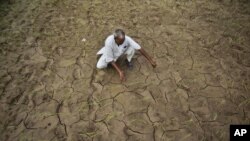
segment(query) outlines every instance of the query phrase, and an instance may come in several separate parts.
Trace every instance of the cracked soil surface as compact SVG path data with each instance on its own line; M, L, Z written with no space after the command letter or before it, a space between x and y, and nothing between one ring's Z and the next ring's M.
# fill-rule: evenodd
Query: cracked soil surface
M250 109L250 3L246 0L149 0L108 0L104 1L98 0L8 0L0 2L1 13L0 24L0 140L5 141L99 141L220 141L229 139L229 124L249 124ZM122 60L119 62L124 71L128 81L120 83L118 74L111 68L104 70L96 70L96 53L103 45L105 39L117 27L123 28L127 34L137 41L157 62L157 68L153 69L144 57L138 52L133 60L134 70L127 70ZM82 41L83 37L87 41Z

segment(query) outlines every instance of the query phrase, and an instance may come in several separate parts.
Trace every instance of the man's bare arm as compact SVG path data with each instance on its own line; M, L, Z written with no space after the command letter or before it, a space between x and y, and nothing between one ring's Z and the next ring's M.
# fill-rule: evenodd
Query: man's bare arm
M120 76L121 81L124 81L125 79L124 73L113 60L111 63L114 68L116 69Z
M155 69L156 65L155 61L151 60L153 59L148 55L148 53L142 48L140 49L139 50L143 56L147 57L146 58L151 64Z

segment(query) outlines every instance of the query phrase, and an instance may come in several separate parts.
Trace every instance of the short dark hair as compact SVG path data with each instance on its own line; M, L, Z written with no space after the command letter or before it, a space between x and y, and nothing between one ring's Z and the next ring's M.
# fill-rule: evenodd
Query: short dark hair
M121 36L124 37L125 36L125 32L121 29L116 29L114 33L114 38L121 37Z

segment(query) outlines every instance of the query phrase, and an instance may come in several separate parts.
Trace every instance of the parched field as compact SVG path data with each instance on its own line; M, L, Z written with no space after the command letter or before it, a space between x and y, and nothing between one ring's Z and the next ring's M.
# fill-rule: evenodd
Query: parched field
M7 141L229 141L229 124L250 124L250 1L244 0L104 0L0 0L0 141ZM96 70L96 53L104 44L105 38L117 28L121 28L144 48L154 59L157 63L157 67L153 69L146 59L138 52L133 60L134 70L128 70L123 59L117 61L125 72L127 80L121 84L118 73L111 67L104 70Z

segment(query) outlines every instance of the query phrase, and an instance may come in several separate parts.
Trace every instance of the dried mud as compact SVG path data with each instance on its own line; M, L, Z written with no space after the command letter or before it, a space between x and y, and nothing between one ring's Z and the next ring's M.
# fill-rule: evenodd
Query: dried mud
M50 141L86 141L90 140L115 141L206 141L229 140L229 124L249 124L250 108L249 96L250 80L250 4L247 0L243 1L229 0L129 0L120 1L109 0L11 0L1 1L0 40L0 140L7 141L25 140ZM96 53L103 45L105 39L116 28L122 28L144 48L157 62L157 68L153 69L144 57L138 52L133 60L134 70L128 70L122 60L120 64L128 81L120 83L118 74L111 68L104 70L96 70Z

